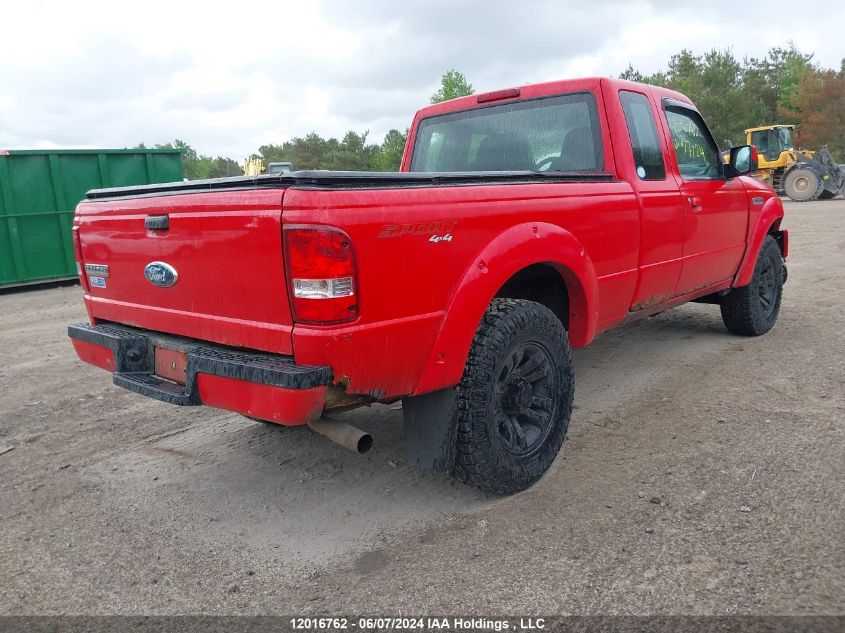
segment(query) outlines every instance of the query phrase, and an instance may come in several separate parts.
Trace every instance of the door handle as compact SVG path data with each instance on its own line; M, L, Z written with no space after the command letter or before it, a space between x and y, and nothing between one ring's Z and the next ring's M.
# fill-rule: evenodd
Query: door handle
M702 201L700 197L694 196L689 196L688 201L694 212L700 212L702 209Z

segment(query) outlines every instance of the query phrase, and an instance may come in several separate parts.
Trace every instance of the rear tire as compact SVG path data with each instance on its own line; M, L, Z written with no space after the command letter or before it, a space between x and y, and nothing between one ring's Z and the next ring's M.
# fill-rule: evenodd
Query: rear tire
M820 200L826 200L833 199L837 194L833 192L823 189L818 198Z
M801 202L816 200L821 194L824 189L823 182L819 176L809 168L797 167L788 171L783 182L784 189L788 197L794 201Z
M489 493L507 495L526 489L538 480L550 466L560 450L571 416L574 387L571 353L565 329L553 312L544 306L530 301L513 299L494 299L486 311L474 338L462 379L456 390L457 402L455 421L457 433L457 454L453 473L459 480L476 486Z
M782 296L783 283L785 279L782 254L774 238L769 234L765 239L759 253L751 281L748 285L734 289L721 299L720 307L724 324L731 333L744 336L758 336L766 333L773 327L778 317Z

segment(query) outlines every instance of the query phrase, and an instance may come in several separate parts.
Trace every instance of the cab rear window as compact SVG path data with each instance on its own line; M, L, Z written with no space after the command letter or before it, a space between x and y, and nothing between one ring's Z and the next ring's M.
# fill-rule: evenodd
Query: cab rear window
M600 171L604 165L599 120L593 93L573 93L563 95L479 108L426 118L419 123L410 168L411 172L544 171L587 172Z

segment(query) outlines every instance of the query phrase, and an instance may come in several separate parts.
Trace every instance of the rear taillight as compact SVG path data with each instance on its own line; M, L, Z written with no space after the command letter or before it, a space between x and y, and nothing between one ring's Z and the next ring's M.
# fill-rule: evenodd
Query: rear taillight
M90 291L82 257L81 243L79 233L79 227L75 225L72 228L72 240L77 272L79 277L80 283L85 293Z
M358 317L357 277L354 253L349 236L341 230L333 227L293 225L284 227L284 254L293 316L296 323L331 324L352 321Z

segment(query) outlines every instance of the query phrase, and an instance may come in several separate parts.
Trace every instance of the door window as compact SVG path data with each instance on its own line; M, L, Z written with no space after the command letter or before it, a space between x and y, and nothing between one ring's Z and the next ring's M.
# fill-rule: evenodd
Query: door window
M627 125L632 146L637 175L642 180L665 180L665 169L663 159L663 154L659 141L655 121L650 103L645 95L629 91L620 91L619 95Z
M667 120L672 138L674 150L680 174L687 179L720 179L721 175L720 155L710 133L699 114L693 110L671 106L665 110Z

